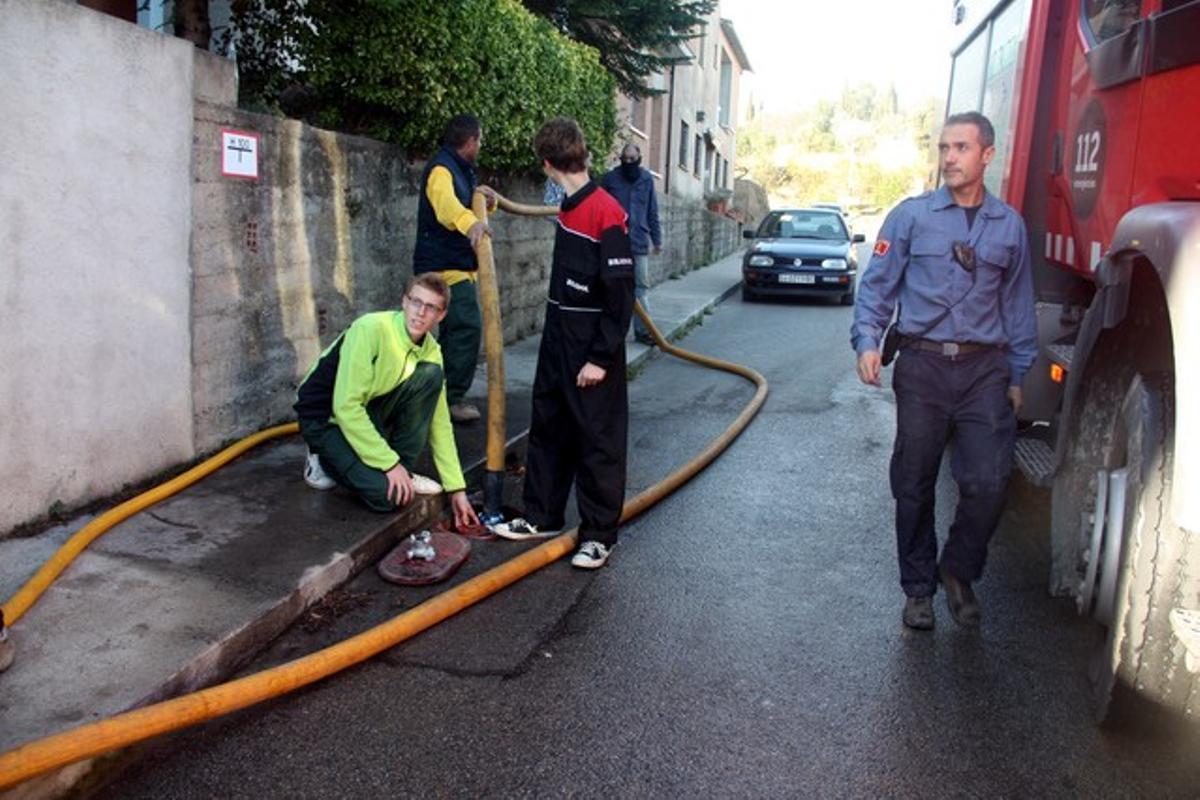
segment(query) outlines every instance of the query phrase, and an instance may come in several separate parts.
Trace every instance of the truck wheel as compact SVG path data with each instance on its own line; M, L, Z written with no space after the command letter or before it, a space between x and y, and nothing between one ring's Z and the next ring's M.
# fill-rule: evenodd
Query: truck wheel
M1117 414L1126 391L1134 377L1133 362L1113 339L1101 339L1088 366L1079 407L1071 423L1065 457L1055 476L1052 488L1051 519L1051 569L1048 589L1052 596L1073 597L1079 593L1086 569L1084 554L1090 542L1092 527L1090 516L1094 512L1098 490L1097 474L1105 465L1105 455L1110 445Z
M1085 561L1096 560L1084 609L1097 624L1098 643L1089 665L1093 710L1098 721L1104 721L1119 696L1114 694L1118 681L1157 703L1186 712L1200 701L1200 682L1184 668L1184 647L1173 637L1168 612L1184 598L1195 598L1200 572L1195 565L1200 549L1170 522L1169 506L1173 440L1173 389L1169 375L1134 375L1114 420L1102 468L1123 478L1124 496L1109 495L1109 514L1120 515L1122 536L1114 541L1105 535L1085 556Z
M854 305L855 299L855 290L852 290L842 295L839 302L844 306L850 306Z
M756 296L747 286L743 284L742 291L742 300L745 302L751 302L755 300Z

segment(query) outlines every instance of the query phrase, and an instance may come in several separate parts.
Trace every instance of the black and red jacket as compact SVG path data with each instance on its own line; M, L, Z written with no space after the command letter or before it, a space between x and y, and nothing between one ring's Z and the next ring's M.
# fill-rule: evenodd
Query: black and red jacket
M557 338L580 365L589 362L606 369L623 362L624 344L634 306L634 282L633 259L627 228L627 214L613 197L592 181L562 202L549 282L546 324L543 336Z

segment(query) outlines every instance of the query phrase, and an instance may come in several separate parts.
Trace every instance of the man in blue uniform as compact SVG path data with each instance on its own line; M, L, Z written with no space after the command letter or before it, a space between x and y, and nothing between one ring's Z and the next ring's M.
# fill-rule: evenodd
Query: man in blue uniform
M925 630L933 627L932 596L940 579L952 617L962 626L978 626L982 614L970 584L982 576L988 543L1001 513L1011 466L1023 377L1036 357L1036 323L1027 230L1019 214L985 189L982 174L995 153L993 127L984 115L973 112L949 116L938 143L944 185L937 191L901 202L886 218L858 292L851 338L858 356L857 373L864 383L880 386L881 340L898 302L899 355L893 380L897 409L897 435L889 472L896 504L896 529L901 585L907 597L902 620L908 627ZM935 484L945 445L953 438L952 468L961 498L939 561L934 524Z

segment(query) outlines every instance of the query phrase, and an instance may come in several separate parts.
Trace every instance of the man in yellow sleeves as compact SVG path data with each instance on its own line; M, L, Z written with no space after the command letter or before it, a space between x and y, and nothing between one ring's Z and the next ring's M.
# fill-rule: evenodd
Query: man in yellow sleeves
M439 330L438 339L442 349L451 419L460 424L480 419L480 411L464 399L473 380L481 342L482 320L476 292L477 266L474 247L483 237L491 234L489 227L471 211L472 196L477 187L475 164L482 145L482 129L478 119L466 113L450 119L443 135L442 146L428 161L421 180L413 270L415 275L437 272L450 288L451 296L446 316ZM494 203L495 193L487 186L479 189Z

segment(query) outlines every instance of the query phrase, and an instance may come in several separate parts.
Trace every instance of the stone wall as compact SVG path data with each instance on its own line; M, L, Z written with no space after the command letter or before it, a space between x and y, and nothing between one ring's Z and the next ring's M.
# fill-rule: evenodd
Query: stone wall
M421 163L408 160L400 149L369 139L338 134L271 117L205 103L197 103L194 167L193 294L193 372L196 449L203 452L289 417L296 386L321 351L359 314L397 306L412 265ZM496 214L491 221L507 342L539 329L554 229L546 220ZM218 141L223 127L259 134L260 180L235 180L220 175ZM505 194L524 202L540 202L541 185L525 179L502 187Z

